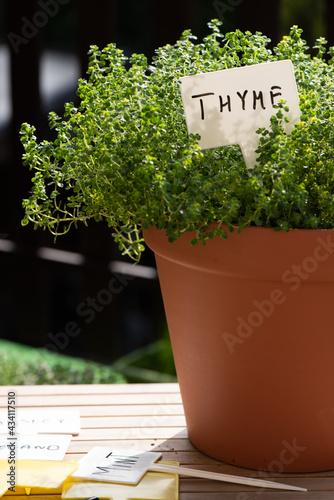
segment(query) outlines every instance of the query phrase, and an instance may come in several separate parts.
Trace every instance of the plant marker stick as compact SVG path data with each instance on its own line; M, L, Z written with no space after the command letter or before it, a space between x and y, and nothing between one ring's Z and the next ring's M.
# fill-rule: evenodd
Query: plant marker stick
M307 489L299 487L253 478L243 477L207 471L202 471L194 469L168 465L158 464L150 466L148 470L154 472L162 472L183 475L202 478L216 480L233 483L266 488L272 488L285 490L300 491L306 492Z

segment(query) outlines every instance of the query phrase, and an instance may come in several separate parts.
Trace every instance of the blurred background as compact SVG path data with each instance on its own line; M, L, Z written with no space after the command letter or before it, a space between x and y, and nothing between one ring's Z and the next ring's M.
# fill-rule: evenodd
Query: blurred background
M13 377L25 355L31 359L32 351L24 348L36 348L44 360L56 353L59 359L64 355L112 366L130 381L163 381L176 380L153 254L148 249L138 267L121 256L111 237L111 230L102 223L78 229L54 242L52 236L43 231L21 226L22 200L29 195L31 174L21 161L22 150L19 140L19 128L23 121L37 126L39 140L48 138L47 115L52 109L61 114L65 101L76 101L76 85L79 77L85 77L87 66L87 52L91 43L102 47L113 41L129 55L134 52L143 52L150 59L158 46L176 41L184 30L190 28L199 39L207 34L207 23L214 18L222 19L224 33L235 29L260 31L270 37L274 45L295 23L304 30L304 36L311 48L316 38L323 36L334 46L334 3L330 0L246 0L98 0L91 2L79 0L0 0L0 296L0 353L7 357L0 359L0 385L6 373ZM18 343L21 350L13 355L12 373L8 354Z

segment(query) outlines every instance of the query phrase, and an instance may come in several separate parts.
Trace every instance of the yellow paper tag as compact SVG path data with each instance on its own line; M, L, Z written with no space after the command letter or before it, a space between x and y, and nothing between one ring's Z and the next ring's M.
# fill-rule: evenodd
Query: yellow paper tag
M23 495L19 495L13 494L15 495L6 495L2 497L2 500L10 499L13 500L61 500L61 494L49 494L45 495L43 494Z
M0 496L4 494L3 498L20 495L24 496L38 494L61 494L64 481L77 469L78 463L71 463L51 461L43 461L27 460L17 461L13 464L9 464L7 460L0 460Z
M66 482L63 490L62 499L72 500L81 499L86 499L95 496L100 499L125 500L178 500L179 496L179 476L175 474L152 472L147 472L137 485L131 485L112 483L108 483L88 481L73 478L69 478ZM179 465L174 462L160 462L176 465Z

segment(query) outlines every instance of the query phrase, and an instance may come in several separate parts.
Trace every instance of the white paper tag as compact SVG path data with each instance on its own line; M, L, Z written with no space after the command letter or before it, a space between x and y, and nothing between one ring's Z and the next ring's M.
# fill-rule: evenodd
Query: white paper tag
M76 472L72 475L74 477L98 481L132 484L137 484L151 465L161 458L161 453L151 452L144 452L136 450L126 449L119 449L104 447L93 447L84 458L79 461L79 467Z
M70 434L75 435L79 434L80 428L80 416L78 410L74 410L40 409L36 410L32 409L22 409L18 408L16 411L16 432L23 434ZM6 432L7 428L7 421L8 417L6 411L0 411L0 432Z
M287 114L289 121L285 128L287 134L291 131L294 124L300 120L299 100L292 62L288 60L279 61L228 69L214 72L193 75L181 78L181 91L188 132L194 134L199 134L201 138L199 144L202 149L206 149L239 143L248 169L254 167L256 160L256 150L259 143L259 136L255 131L262 127L269 127L271 116L276 115L277 109L273 107L283 98L290 110Z
M5 434L0 434L0 459L4 459L8 460L8 463L14 463L18 460L52 460L61 461L64 457L71 440L71 435L36 435L38 434L31 435L17 434L14 436L9 436Z

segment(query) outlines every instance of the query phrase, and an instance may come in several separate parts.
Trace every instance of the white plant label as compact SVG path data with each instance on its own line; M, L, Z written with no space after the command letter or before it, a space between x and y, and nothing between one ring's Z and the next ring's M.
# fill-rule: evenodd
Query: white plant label
M37 411L33 409L23 409L19 408L16 413L16 429L18 433L31 434L68 434L77 435L80 431L80 415L78 410L66 409L40 409ZM7 413L4 411L0 411L0 433L6 432L7 422Z
M199 134L201 138L199 144L202 149L206 149L236 144L240 145L246 164L248 169L254 167L256 160L256 150L258 146L260 137L256 132L261 127L269 127L271 117L277 113L275 106L282 98L290 109L287 114L289 121L284 128L288 134L300 119L300 113L298 92L292 62L288 60L279 61L228 69L214 72L198 74L181 78L181 91L188 132L194 134Z
M70 435L58 435L36 434L30 435L18 434L13 437L5 434L0 435L0 459L14 460L9 463L15 463L16 460L49 460L62 461L70 443L72 436Z
M130 484L137 484L148 469L150 465L152 465L161 457L161 453L153 452L144 452L136 450L126 449L117 449L105 447L94 447L79 462L79 469L71 476L88 480L108 482L116 482Z

